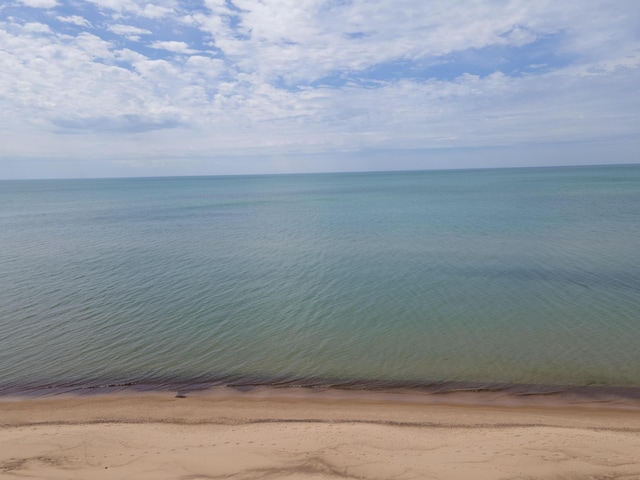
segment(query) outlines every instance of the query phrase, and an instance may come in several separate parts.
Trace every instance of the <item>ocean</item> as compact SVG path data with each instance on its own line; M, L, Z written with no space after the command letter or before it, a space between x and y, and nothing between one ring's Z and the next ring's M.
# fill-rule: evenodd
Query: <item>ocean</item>
M0 181L0 395L117 390L124 388L179 391L217 386L326 387L360 389L511 390L525 393L573 389L640 389L640 165L614 166L248 176Z

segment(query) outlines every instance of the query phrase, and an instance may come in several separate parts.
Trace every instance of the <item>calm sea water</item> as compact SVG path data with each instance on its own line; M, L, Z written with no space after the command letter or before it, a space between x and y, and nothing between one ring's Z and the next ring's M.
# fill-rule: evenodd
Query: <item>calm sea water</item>
M640 166L267 176L26 181L0 181L0 394L56 387L69 389L128 384L157 386L227 384L380 386L535 384L544 385L640 387Z

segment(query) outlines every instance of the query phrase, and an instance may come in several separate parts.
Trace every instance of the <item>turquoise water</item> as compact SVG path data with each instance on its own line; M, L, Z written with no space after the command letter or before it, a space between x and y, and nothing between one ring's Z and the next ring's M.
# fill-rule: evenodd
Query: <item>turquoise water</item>
M366 388L392 384L401 386L527 384L575 386L640 387L640 166L594 167L268 176L22 181L0 181L0 394L53 387L73 389L109 385L137 384L169 388L173 385L246 384L342 385Z

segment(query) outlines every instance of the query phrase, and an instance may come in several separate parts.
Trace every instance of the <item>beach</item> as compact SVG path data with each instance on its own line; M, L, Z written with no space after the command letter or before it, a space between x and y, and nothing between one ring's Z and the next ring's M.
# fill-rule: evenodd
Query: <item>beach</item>
M10 399L6 396L0 403L0 478L91 479L267 479L274 478L319 479L325 478L384 479L430 478L435 479L629 479L640 478L640 409L637 405L557 404L531 402L480 404L465 400L431 399L427 396L393 395L364 392L318 394L301 389L297 392L267 391L177 395L167 392Z
M0 396L0 479L253 479L310 478L391 479L640 479L640 255L640 165L420 172L387 172L246 176L6 181L0 185Z

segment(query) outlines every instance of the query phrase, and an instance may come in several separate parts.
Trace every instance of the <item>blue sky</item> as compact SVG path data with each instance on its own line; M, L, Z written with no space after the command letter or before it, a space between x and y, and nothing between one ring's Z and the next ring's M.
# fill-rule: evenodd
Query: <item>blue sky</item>
M265 173L624 163L640 162L640 3L635 0L579 1L393 0L5 0L0 6L0 178L35 178Z

